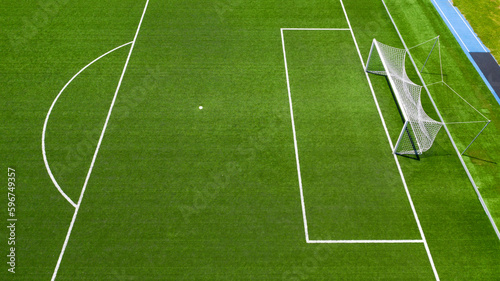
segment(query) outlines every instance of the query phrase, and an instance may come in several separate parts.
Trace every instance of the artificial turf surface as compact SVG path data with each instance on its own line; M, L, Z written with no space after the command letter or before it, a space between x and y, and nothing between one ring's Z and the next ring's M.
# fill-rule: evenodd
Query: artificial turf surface
M308 280L433 280L433 272L423 244L307 244L305 240L280 27L348 27L339 1L242 2L154 1L150 2L57 276L57 280ZM350 31L284 31L304 194L311 239L422 239L358 56ZM137 1L53 1L50 9L27 1L0 4L3 15L0 46L4 50L0 67L4 101L1 113L2 182L7 183L7 167L15 167L17 188L16 274L9 273L5 262L1 280L50 280L75 209L61 196L47 174L41 151L41 132L49 107L65 83L81 68L104 53L133 39L145 2ZM500 271L500 244L445 133L441 132L434 147L419 161L398 157L436 268L442 280L496 280ZM46 139L48 160L61 187L73 201L77 202L129 49L124 47L92 65L69 85L50 116ZM494 122L464 157L498 225L500 220L499 152L500 108L429 1L390 1L386 1L409 47L441 34L445 80ZM344 1L360 51L365 61L373 38L397 47L402 45L380 1ZM396 139L402 124L385 78L370 76L392 141ZM444 118L473 118L469 107L437 87L430 90ZM478 130L476 126L449 128L462 150ZM426 79L435 79L436 63L423 72ZM433 117L435 114L427 99L423 105ZM6 238L2 250L7 255L9 250ZM426 52L414 50L417 58ZM7 208L7 196L0 202Z

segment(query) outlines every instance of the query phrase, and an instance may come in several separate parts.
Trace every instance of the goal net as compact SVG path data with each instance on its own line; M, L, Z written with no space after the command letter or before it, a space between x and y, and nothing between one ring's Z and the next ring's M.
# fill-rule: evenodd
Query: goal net
M365 71L374 74L383 75L387 77L391 86L398 104L399 108L404 119L404 125L396 143L393 153L398 154L415 154L417 156L430 149L442 125L442 123L432 119L427 115L422 106L421 99L421 94L423 86L418 85L412 82L407 75L405 68L405 61L407 53L405 49L401 49L386 45L374 39L373 40Z

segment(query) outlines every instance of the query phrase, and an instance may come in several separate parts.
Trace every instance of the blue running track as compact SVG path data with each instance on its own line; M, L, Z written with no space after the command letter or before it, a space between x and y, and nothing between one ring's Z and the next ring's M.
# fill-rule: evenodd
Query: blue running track
M481 41L475 33L468 22L457 8L453 6L450 0L431 0L437 10L460 45L469 59L475 67L494 96L500 105L500 67L485 45Z

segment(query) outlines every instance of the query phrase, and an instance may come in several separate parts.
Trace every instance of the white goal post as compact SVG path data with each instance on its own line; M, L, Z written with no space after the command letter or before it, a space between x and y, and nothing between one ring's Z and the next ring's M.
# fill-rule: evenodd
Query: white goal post
M406 49L401 49L386 45L373 39L365 71L369 73L386 76L387 77L404 120L404 125L393 149L393 154L415 154L417 157L426 151L430 149L439 131L443 125L442 123L433 119L427 115L422 106L421 99L421 94L423 86L418 85L411 81L407 75L405 68L405 61L407 53Z

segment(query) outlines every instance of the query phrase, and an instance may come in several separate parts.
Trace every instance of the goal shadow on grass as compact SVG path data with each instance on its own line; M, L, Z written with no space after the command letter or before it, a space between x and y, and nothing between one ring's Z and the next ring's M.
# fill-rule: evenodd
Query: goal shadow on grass
M437 138L430 149L420 155L416 153L414 154L397 154L398 156L418 161L422 159L433 157L450 156L454 155L454 151L450 148L443 146L442 142L447 140L443 138L443 132L440 132L437 134L442 136ZM389 79L384 75L386 84L390 91L395 105L397 109L403 126L405 122L404 116L401 109L399 105L395 94L391 86ZM414 138L407 127L406 132L411 142L415 150ZM474 160L487 162L491 163L492 162L484 159L476 158ZM468 156L467 154L463 156Z
M471 154L463 154L462 156L470 158L473 163L478 163L476 164L485 163L496 165L498 164L497 162L490 159L489 160L485 159L483 159L484 157L469 155Z
M385 80L390 91L395 104L401 119L403 126L405 123L405 119L402 111L398 102L395 94L391 86L389 78L385 75ZM411 159L418 161L420 161L420 157L417 152L413 155L412 153L411 155L407 154L396 154L399 156ZM415 151L416 151L414 142L410 132L408 128L405 129L405 130L408 137Z

